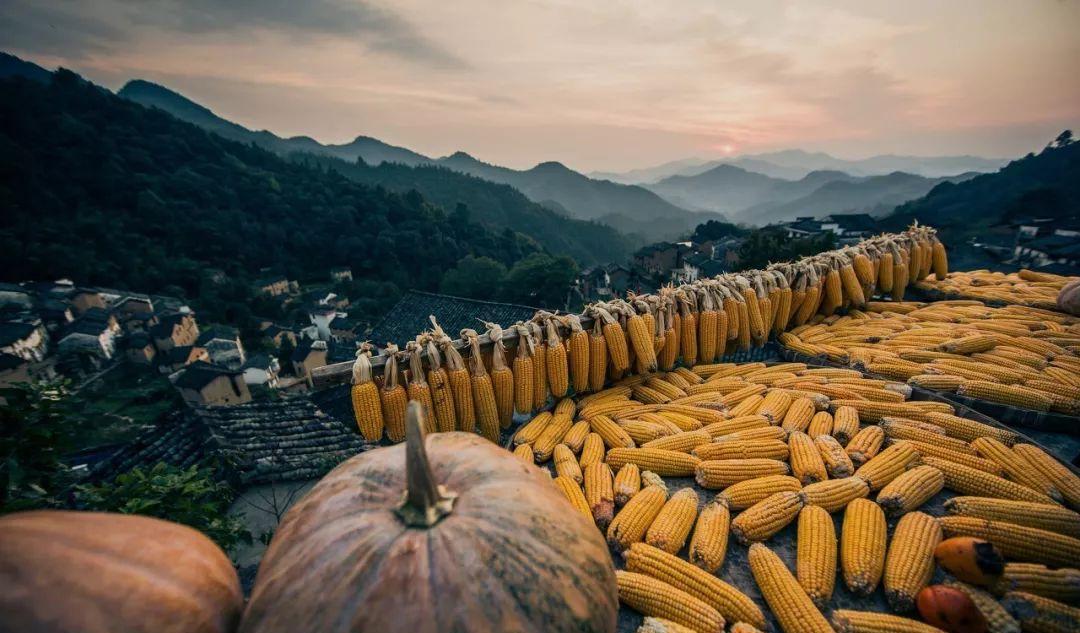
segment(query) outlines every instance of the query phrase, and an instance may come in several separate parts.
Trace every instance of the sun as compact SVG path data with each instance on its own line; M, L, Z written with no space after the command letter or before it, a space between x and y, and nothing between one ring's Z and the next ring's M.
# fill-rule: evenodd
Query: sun
M731 143L722 143L722 144L713 145L713 149L725 155L731 155L735 153L737 149L735 145Z

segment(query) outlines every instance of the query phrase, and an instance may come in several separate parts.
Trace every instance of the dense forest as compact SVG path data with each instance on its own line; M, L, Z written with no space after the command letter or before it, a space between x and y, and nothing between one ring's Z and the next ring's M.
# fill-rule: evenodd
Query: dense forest
M445 272L466 256L486 257L508 268L532 254L530 267L539 262L566 268L569 260L552 258L531 238L509 229L495 233L476 222L463 204L447 211L413 190L402 193L366 186L322 165L293 162L258 147L227 140L159 111L120 98L63 69L48 84L16 77L0 81L0 277L5 280L73 278L81 283L180 294L199 303L231 302L237 313L223 315L224 320L242 321L252 282L264 269L288 274L290 278L326 278L330 266L350 266L358 283L375 283L384 300L369 309L385 309L401 288L438 290ZM206 267L224 270L230 279L214 298L207 296Z

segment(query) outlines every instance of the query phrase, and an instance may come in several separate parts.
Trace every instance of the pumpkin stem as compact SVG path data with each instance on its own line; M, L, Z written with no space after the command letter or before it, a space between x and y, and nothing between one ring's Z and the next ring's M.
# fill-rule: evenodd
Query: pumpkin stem
M406 466L407 488L402 502L395 511L408 527L429 528L451 513L456 494L437 484L427 456L423 428L423 409L419 402L413 400L408 406L406 425Z

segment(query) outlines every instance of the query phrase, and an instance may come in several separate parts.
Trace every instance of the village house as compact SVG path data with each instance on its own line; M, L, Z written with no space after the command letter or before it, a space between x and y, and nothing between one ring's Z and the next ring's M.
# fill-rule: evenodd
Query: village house
M106 303L100 292L93 289L79 288L72 291L68 297L68 299L77 315L80 315L92 308L105 309Z
M0 388L7 388L22 383L27 383L33 380L31 373L31 363L24 359L7 353L0 354Z
M290 282L286 277L278 275L265 277L255 282L260 292L273 296L278 296L290 293Z
M297 337L296 333L289 329L269 322L261 331L262 335L271 340L275 348L280 349L285 339L289 341L294 348L297 343Z
M330 276L332 280L336 282L347 281L352 281L353 278L351 269L347 267L335 267L330 270Z
M64 301L50 297L46 297L41 299L36 311L38 315L42 320L47 331L51 333L58 331L70 324L74 319L74 315L69 305Z
M111 324L110 321L92 318L79 318L68 326L65 330L57 345L60 354L66 356L88 356L102 360L108 360L114 358L116 343L116 332L113 327L114 319Z
M330 324L330 333L333 340L345 343L354 343L357 339L362 329L360 324L348 318L336 318Z
M176 376L173 384L187 405L198 406L216 406L242 404L251 401L251 394L241 372L215 367L204 362L199 362L191 365Z
M277 388L280 366L278 358L264 354L258 354L249 358L243 365L243 381L250 386L265 386L272 389Z
M219 325L212 325L202 331L197 341L196 345L206 349L213 364L232 369L239 369L243 366L246 359L244 348L239 336L239 332L236 328Z
M326 340L312 340L304 337L292 354L293 370L295 375L305 379L309 378L313 369L326 365L328 361L328 346Z
M159 372L166 374L171 374L185 367L198 362L211 363L211 356L205 348L197 345L183 345L171 348L168 350L159 354L160 359Z
M780 224L789 238L803 238L815 236L827 233L833 233L841 244L847 244L854 243L873 234L876 230L877 222L868 214L832 214L817 219L811 216L798 217L795 221Z
M115 314L120 315L120 320L123 321L125 317L132 315L143 315L154 314L154 307L153 302L148 296L138 295L127 295L117 300L112 306L112 310Z
M24 320L0 322L0 354L8 354L30 362L43 360L49 351L49 338L41 319L32 318Z
M127 336L123 339L124 357L131 362L140 365L152 365L157 355L157 351L152 341L147 333L142 332L138 332Z
M150 333L158 350L164 353L176 346L194 345L197 341L200 333L194 312L188 311L161 316L159 323L151 328Z
M34 302L31 293L20 285L8 283L0 283L0 308L7 310L23 310L32 309Z
M682 258L692 251L688 243L659 242L639 249L633 256L634 265L649 274L661 277L667 277L673 269L682 266Z

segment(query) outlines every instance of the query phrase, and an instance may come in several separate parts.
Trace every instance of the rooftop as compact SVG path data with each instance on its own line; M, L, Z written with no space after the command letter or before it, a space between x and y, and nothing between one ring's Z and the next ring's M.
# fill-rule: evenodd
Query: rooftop
M199 361L188 366L177 378L174 385L179 388L199 390L221 376L235 376L238 372L232 371L211 365L205 362ZM176 349L185 349L183 348L173 348ZM187 348L189 352L191 348Z
M13 322L9 321L0 323L0 346L6 346L28 337L33 333L36 328L33 324L21 322Z
M418 333L431 328L429 315L437 315L441 328L456 338L462 328L471 328L481 332L484 328L482 321L494 322L505 327L518 321L530 319L538 308L516 304L484 301L412 290L405 293L395 306L373 328L369 340L381 346L391 341L402 347Z
M208 459L223 466L225 476L247 485L276 481L293 481L317 478L345 459L373 446L362 439L350 426L325 413L308 397L297 397L275 402L261 402L225 407L198 407L174 414L161 425L147 432L94 467L91 477L100 480L108 480L135 467L148 468L160 460L184 468Z

